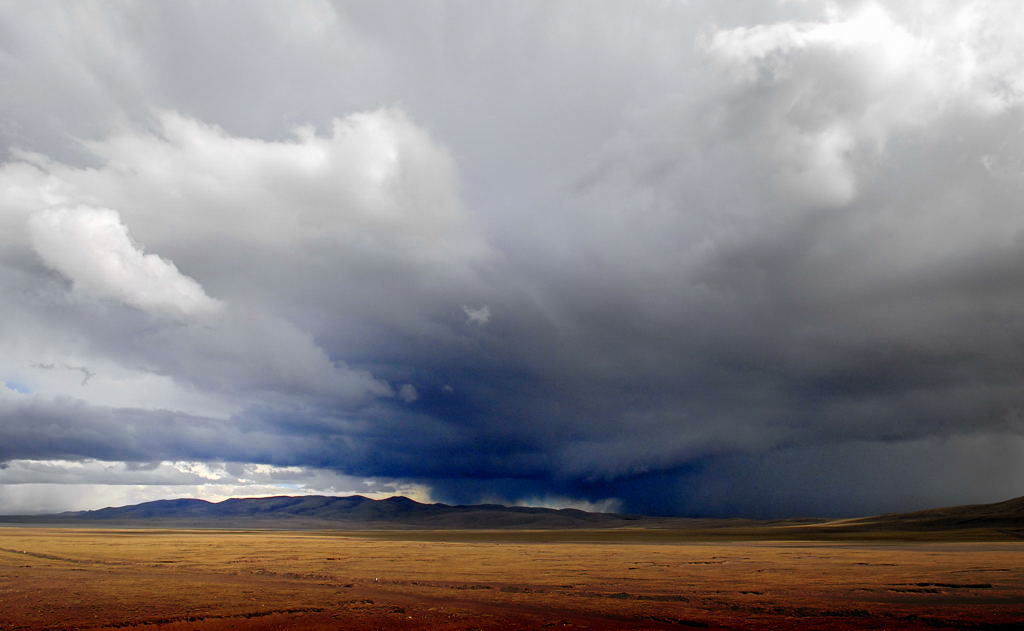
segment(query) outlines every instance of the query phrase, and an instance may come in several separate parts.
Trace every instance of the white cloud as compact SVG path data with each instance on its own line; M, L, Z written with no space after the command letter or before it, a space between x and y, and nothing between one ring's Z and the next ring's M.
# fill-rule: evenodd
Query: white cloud
M974 4L935 3L895 8L876 2L863 2L846 9L826 2L827 16L821 21L788 21L714 31L703 38L702 45L709 56L735 75L742 95L733 98L743 106L735 114L749 120L730 119L729 125L749 129L747 140L770 164L779 185L798 200L812 205L837 206L851 202L859 192L858 180L870 174L894 133L922 129L948 112L966 109L982 115L1002 112L1024 100L1024 46L1017 34L1024 21L1010 4L997 2L987 11Z
M398 391L398 396L404 403L412 403L419 399L419 395L417 389L411 384L402 384Z
M155 132L129 127L104 140L90 141L85 146L106 165L101 170L83 170L48 163L47 170L82 194L98 198L118 209L134 209L128 221L143 235L165 242L176 238L219 237L226 240L251 242L263 247L330 241L340 248L335 254L412 261L424 264L441 261L451 264L482 254L486 249L461 203L452 158L399 108L385 108L334 119L323 135L311 126L296 127L291 138L275 141L232 136L220 128L171 111L158 112Z
M73 284L80 317L51 324L34 340L25 324L15 331L17 316L26 323L41 321L31 302L16 302L7 313L11 331L0 331L0 369L38 383L48 395L70 375L40 374L30 366L56 362L85 366L102 377L118 374L122 391L98 377L68 394L104 405L127 404L222 414L249 405L256 390L279 399L283 393L354 398L395 395L387 384L344 363L345 348L320 346L319 339L346 333L346 324L369 314L383 324L390 318L403 325L430 314L430 302L450 304L435 288L473 278L472 264L489 251L472 218L462 206L451 156L398 108L361 112L334 120L322 135L311 127L298 128L290 138L275 141L232 136L220 128L166 110L157 114L154 131L129 125L107 138L83 143L99 166L86 168L61 163L36 153L13 150L13 161L0 165L0 244L9 256L37 257ZM116 341L95 339L101 328L88 324L89 299L102 299L183 321L121 329ZM165 380L185 388L164 388ZM145 388L155 389L148 405ZM25 291L10 285L8 293Z
M177 315L190 315L214 312L220 308L220 303L210 298L195 280L180 273L174 263L155 254L146 254L134 243L116 210L78 206L71 208L58 208L37 212L30 217L29 226L33 247L48 266L58 271L73 282L75 290L85 295L117 300L148 311Z
M466 323L479 326L483 326L489 322L491 318L491 311L489 305L484 305L478 308L475 308L465 305L462 308L467 317Z

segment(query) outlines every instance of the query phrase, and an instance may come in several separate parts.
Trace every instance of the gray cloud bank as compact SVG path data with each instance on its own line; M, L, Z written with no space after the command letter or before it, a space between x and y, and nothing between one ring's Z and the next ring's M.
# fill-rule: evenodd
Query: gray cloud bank
M567 2L332 3L311 1L191 4L0 2L0 144L0 382L0 461L40 463L0 477L11 506L24 505L9 489L36 481L58 495L60 484L194 485L120 465L86 480L52 472L91 462L252 463L384 480L441 501L529 500L689 515L849 514L998 499L1024 492L1024 361L1018 349L1024 341L1024 42L1024 18L1014 2L877 3Z

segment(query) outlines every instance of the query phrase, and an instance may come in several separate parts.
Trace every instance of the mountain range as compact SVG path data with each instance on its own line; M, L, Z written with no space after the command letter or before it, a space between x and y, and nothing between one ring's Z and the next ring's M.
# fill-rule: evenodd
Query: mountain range
M568 508L558 509L490 504L470 505L424 504L400 495L378 500L358 495L340 497L309 495L250 498L233 498L218 502L195 499L160 500L125 506L38 516L0 517L0 521L9 521L58 524L63 523L147 524L172 526L259 527L303 528L308 527L343 528L506 529L608 528L646 522L647 518L606 513L597 513Z
M796 519L765 521L742 519L697 519L642 516L592 512L568 508L559 509L491 504L470 505L424 504L402 496L376 500L357 495L341 497L312 495L229 499L218 502L195 499L158 500L133 505L47 515L19 516L0 516L0 522L27 524L192 528L365 529L469 530L477 529L532 530L578 529L667 529L741 536L815 537L875 535L883 533L985 532L1011 538L1024 537L1024 497L991 504L966 505L851 519Z

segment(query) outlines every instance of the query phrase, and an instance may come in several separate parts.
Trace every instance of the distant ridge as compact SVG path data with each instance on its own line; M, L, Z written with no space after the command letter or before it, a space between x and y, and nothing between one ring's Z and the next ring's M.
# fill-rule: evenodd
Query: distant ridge
M92 523L108 525L129 524L212 527L292 527L467 529L534 529L607 528L634 524L644 518L608 513L593 513L575 509L558 509L490 504L470 505L424 504L400 495L379 500L356 495L342 497L311 495L252 498L234 498L216 502L199 499L180 499L160 500L125 506L38 516L0 517L0 521L27 523L71 524Z
M934 530L989 528L1024 529L1024 496L996 503L963 505L930 509L905 513L895 513L844 521L848 526L869 529L876 528L923 531Z
M399 530L573 530L654 529L687 537L797 539L885 538L1024 539L1024 496L997 503L956 506L859 518L835 519L801 518L761 521L746 519L696 519L676 517L657 517L588 512L571 508L559 509L491 504L470 505L424 504L402 496L376 500L357 495L339 497L314 495L230 499L219 502L196 499L159 500L132 505L50 515L0 516L0 523L82 527L276 529Z

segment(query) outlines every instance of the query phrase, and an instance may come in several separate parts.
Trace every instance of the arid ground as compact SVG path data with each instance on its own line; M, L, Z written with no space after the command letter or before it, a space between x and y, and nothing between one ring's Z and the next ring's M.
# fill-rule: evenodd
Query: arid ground
M245 629L693 629L1004 629L1024 628L1024 542L961 542L712 541L628 533L446 533L375 533L61 529L0 527L0 629L106 629L136 627L174 631Z

